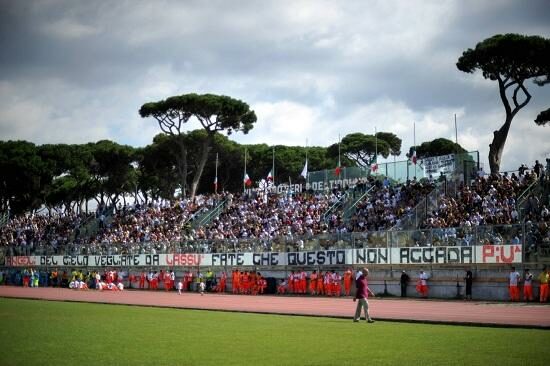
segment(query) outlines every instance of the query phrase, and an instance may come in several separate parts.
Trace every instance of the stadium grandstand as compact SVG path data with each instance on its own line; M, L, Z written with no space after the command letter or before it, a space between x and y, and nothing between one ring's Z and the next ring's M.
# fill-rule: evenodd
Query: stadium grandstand
M187 273L192 268L199 271L202 265L229 272L240 266L254 271L260 268L278 279L285 278L288 271L298 267L342 271L357 264L366 263L377 265L398 264L396 269L415 263L411 256L403 263L403 251L397 263L391 248L464 248L514 246L521 248L519 257L490 263L500 263L499 271L505 270L510 263L530 263L540 267L550 259L550 218L549 205L550 181L544 171L522 170L494 175L484 175L478 168L456 173L442 174L434 180L431 175L418 179L401 179L383 174L369 174L348 179L345 184L325 184L322 190L262 189L199 195L192 200L186 197L168 201L153 201L146 204L128 204L115 207L100 207L95 214L28 214L3 219L0 231L1 256L5 271L36 265L51 269L58 266L88 268L101 266L79 261L81 256L130 256L166 254L175 256L191 254L210 255L210 262L148 262L145 268L168 269L180 264ZM435 263L452 264L459 268L480 264L474 252L459 252L466 260L451 261L447 258L424 257L417 263L430 266ZM265 262L264 253L302 253L314 254L315 261L305 260L298 254L276 270ZM228 262L225 258L232 253L249 254L260 253L263 261ZM107 265L123 268L134 277L144 268L133 268L126 262L113 261ZM320 260L319 252L342 251L344 260ZM58 256L74 258L67 262L49 261ZM20 258L41 258L39 263L32 260L26 262ZM391 252L374 252L375 259L369 258L377 248ZM319 176L327 176L328 172L318 172ZM447 249L442 256L451 256Z

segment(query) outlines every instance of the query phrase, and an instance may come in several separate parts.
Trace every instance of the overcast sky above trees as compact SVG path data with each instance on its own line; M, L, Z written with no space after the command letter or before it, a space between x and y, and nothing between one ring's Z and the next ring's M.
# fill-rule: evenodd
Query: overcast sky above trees
M0 0L0 140L23 139L37 143L78 143L108 139L135 146L148 145L159 131L155 120L139 118L138 110L143 103L190 92L224 94L248 102L259 118L249 135L235 134L232 138L241 143L305 145L329 146L348 133L359 132L371 134L376 130L393 132L403 139L403 153L413 141L412 125L416 121L417 143L440 137L454 139L454 113L458 120L458 142L469 150L479 150L487 171L487 150L493 131L503 123L504 113L496 83L483 79L480 73L472 75L461 72L454 66L464 50L497 33L517 33L550 38L550 4L547 0L387 1L68 1L47 0L35 1ZM529 82L532 102L515 117L504 152L502 170L516 169L521 162L532 164L535 159L550 157L550 127L537 127L533 121L541 110L550 107L550 86L541 88ZM199 129L199 123L190 123L189 129Z

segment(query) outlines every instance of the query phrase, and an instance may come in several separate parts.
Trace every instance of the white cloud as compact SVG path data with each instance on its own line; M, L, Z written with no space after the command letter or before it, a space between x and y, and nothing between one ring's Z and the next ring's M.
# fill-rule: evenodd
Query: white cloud
M42 26L42 31L51 36L56 38L70 40L77 39L99 34L100 30L92 26L83 24L76 21L72 19L61 19L51 23L47 23Z
M462 51L488 36L509 29L523 33L550 35L546 19L531 19L544 1L534 0L528 6L511 0L492 2L473 2L357 1L228 2L224 1L188 2L163 0L156 2L72 2L44 0L23 7L14 2L8 11L0 13L0 20L12 20L3 39L0 74L0 137L30 140L34 142L84 142L106 138L137 146L147 145L159 130L154 120L140 118L136 112L143 103L190 92L224 94L246 101L258 114L257 126L247 135L236 134L231 137L240 142L297 145L328 145L336 142L339 135L357 132L372 134L375 130L393 132L403 139L403 153L413 144L412 123L416 122L416 143L440 137L454 139L453 115L457 113L459 125L459 142L468 149L479 150L485 162L492 131L504 120L496 85L477 73L470 75L459 72L454 64ZM548 153L549 129L534 126L532 119L548 99L550 88L533 88L533 102L517 116L504 152L504 167Z
M305 145L307 139L309 139L309 144L322 144L312 132L321 120L321 116L318 110L290 101L280 101L275 103L263 102L257 103L252 106L257 116L258 120L253 130L247 135L236 136L235 138L246 143L258 143L292 145ZM257 136L261 136L260 140Z

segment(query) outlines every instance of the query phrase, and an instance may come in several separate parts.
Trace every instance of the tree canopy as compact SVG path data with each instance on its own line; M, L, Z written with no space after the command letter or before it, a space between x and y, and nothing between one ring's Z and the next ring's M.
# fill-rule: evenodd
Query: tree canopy
M375 162L378 155L387 158L392 151L399 150L401 145L401 140L397 138L394 134L379 132L377 136L360 133L354 133L346 135L340 142L340 151L343 156L361 167L368 167L374 162ZM338 144L334 144L329 147L329 154L333 157L338 157ZM381 137L388 138L389 142Z
M444 138L439 138L431 141L424 142L417 146L412 146L410 147L408 156L412 156L413 150L416 149L416 155L418 159L422 159L426 158L457 153L466 153L467 151L460 145L448 139Z
M494 131L494 137L489 149L489 162L492 173L499 173L502 154L512 120L517 113L528 104L532 97L527 88L525 82L531 78L539 86L547 84L550 80L550 40L539 36L527 36L515 34L499 34L484 40L476 45L475 49L469 49L463 52L456 65L460 71L472 73L480 69L484 78L498 82L500 97L504 107L506 115L504 123L498 130ZM537 119L539 124L545 124L545 118Z
M142 118L151 117L155 118L163 132L180 137L183 133L182 126L189 121L191 117L195 117L200 123L206 135L202 142L200 149L201 153L198 159L191 187L191 197L195 196L211 147L215 133L224 131L229 135L237 131L248 133L252 128L257 119L256 115L245 102L224 95L205 94L201 95L193 93L170 97L164 100L146 103L140 108L139 113ZM182 179L186 179L187 171L187 146L181 138L179 142L181 159L181 173Z
M535 120L535 123L538 125L546 125L549 121L550 123L550 108L546 110L541 112L540 112Z

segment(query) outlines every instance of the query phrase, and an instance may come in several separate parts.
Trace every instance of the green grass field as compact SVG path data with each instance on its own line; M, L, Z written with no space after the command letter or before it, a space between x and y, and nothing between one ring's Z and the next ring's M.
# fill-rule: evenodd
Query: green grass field
M273 365L538 365L548 365L550 354L550 331L536 330L415 324L409 323L378 322L374 324L354 323L350 320L327 318L279 316L110 305L10 299L1 298L0 303L0 365Z

